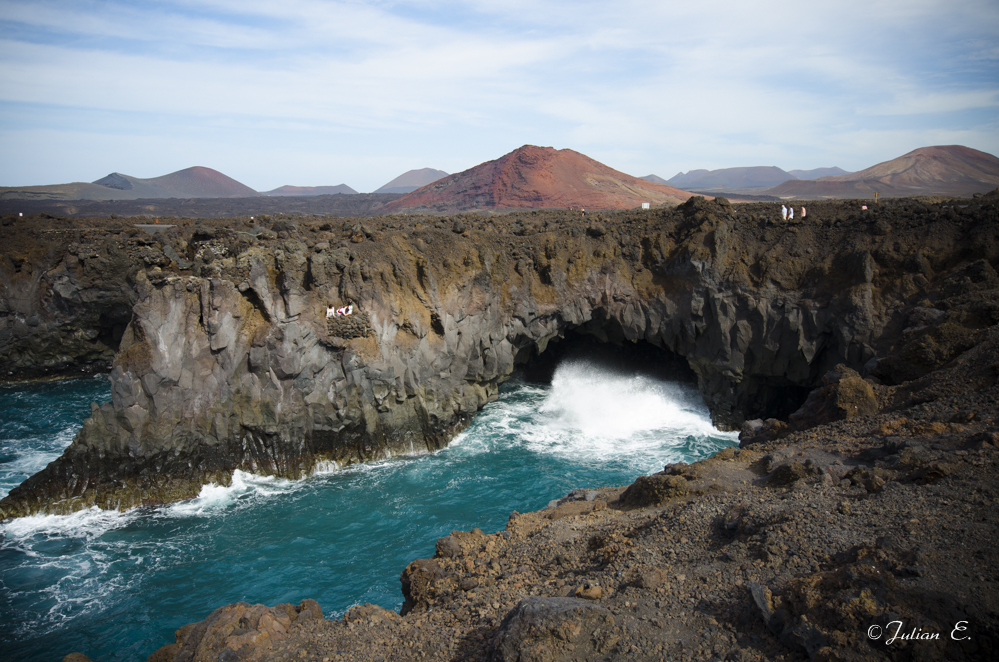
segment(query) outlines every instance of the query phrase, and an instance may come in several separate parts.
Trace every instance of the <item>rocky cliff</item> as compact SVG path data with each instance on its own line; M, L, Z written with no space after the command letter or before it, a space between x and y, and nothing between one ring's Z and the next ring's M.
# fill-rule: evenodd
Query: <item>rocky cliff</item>
M134 263L135 253L148 253L151 260L170 264L162 252L148 250L153 241L133 238L132 255L125 255L123 238L124 225L110 222L100 230L84 230L64 220L50 217L35 217L19 223L7 216L0 227L3 249L0 264L0 378L7 381L90 374L109 371L124 331L130 320L137 295L128 278L139 268Z
M181 627L148 661L417 660L592 662L684 660L859 662L923 660L993 661L999 653L999 592L994 590L999 559L994 499L999 487L999 325L975 332L974 346L939 369L898 387L867 383L881 410L834 420L771 442L746 443L690 465L674 464L625 488L577 489L535 513L512 513L501 532L453 531L426 548L433 557L413 560L401 571L402 607L400 614L372 604L354 606L341 618L319 619L319 606L310 600L270 607L240 603L219 607L202 621ZM953 300L959 309L975 299L995 301L997 283L981 281ZM857 380L847 368L828 373L823 390Z
M807 217L786 224L772 205L734 206L697 197L676 208L583 217L571 212L527 212L505 217L391 217L356 221L304 218L180 222L156 232L115 222L72 233L42 232L59 219L6 219L2 238L30 253L4 257L5 309L0 365L11 377L30 374L20 358L24 347L46 347L73 333L93 331L93 312L63 319L64 292L81 291L89 268L106 274L99 295L135 302L111 372L113 402L97 407L65 454L0 501L0 516L67 512L94 504L112 508L190 498L208 481L227 483L234 469L299 477L322 463L343 465L397 453L432 450L446 443L514 372L585 337L655 352L664 364L687 363L720 427L739 427L746 418L786 418L837 364L899 380L941 364L976 329L996 323L994 305L952 318L934 306L944 288L994 281L999 248L996 196L953 204L901 200L862 210L859 204L823 203L809 207ZM359 317L326 319L326 307L353 302ZM909 341L918 344L889 362L874 360ZM939 329L945 317L951 328L913 336L912 327ZM30 325L24 313L33 311L39 324Z

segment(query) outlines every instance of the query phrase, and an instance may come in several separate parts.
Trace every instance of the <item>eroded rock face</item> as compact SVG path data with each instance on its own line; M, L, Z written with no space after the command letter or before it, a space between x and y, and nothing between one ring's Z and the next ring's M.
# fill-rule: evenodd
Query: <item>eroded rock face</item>
M194 497L206 482L228 483L234 469L298 478L322 463L347 464L400 453L440 448L487 402L514 370L574 333L625 345L644 342L688 363L717 425L735 429L749 416L788 416L827 372L839 364L858 370L893 347L914 304L932 308L935 287L980 261L971 275L988 282L990 265L999 259L994 200L980 199L973 213L951 218L932 206L902 202L863 214L845 205L812 205L805 223L782 224L775 209L694 198L678 208L581 218L570 212L534 212L500 218L466 215L456 219L413 217L347 221L198 221L150 236L140 232L90 238L98 253L113 241L137 268L123 279L136 302L111 372L113 401L96 409L65 454L0 502L0 516L66 512L88 506L123 507ZM351 303L359 312L353 322L330 323L325 311ZM931 245L936 250L911 261L910 247ZM892 233L875 232L882 215L891 221ZM40 276L38 292L50 294L55 286ZM14 360L9 352L0 356L6 366Z
M0 229L0 240L3 246L0 257L0 380L34 379L70 375L79 376L108 371L123 332L131 318L131 309L137 298L128 280L140 268L133 264L117 241L81 242L80 233L53 219L37 217L31 227L18 227L11 223Z
M285 603L271 607L240 602L220 607L203 621L190 624L178 630L175 635L175 643L163 646L148 657L149 662L206 662L224 659L241 660L267 659L267 653L272 646L305 625L324 620L321 608L314 600L304 600L299 606Z

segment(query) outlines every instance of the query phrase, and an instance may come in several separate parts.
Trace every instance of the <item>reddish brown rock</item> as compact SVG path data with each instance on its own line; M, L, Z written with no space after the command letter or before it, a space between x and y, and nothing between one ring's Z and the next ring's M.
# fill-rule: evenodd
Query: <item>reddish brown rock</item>
M658 184L622 173L573 150L526 145L504 156L429 184L384 207L383 211L389 213L404 211L428 211L448 213L479 209L562 208L600 210L638 208L643 202L658 205L669 203L677 204L690 198L692 194L667 185Z
M243 602L223 606L216 610L203 621L187 625L177 631L174 643L162 647L149 656L148 662L207 662L221 659L234 660L262 659L275 642L283 640L296 625L323 618L321 607L313 600L304 600L298 607L286 603L270 607L259 604L253 605Z
M902 156L854 173L824 177L813 180L789 180L769 190L769 194L784 197L792 196L801 199L836 198L870 198L876 192L885 197L924 195L966 196L976 193L985 193L995 188L999 182L999 159L990 154L959 145L921 147Z

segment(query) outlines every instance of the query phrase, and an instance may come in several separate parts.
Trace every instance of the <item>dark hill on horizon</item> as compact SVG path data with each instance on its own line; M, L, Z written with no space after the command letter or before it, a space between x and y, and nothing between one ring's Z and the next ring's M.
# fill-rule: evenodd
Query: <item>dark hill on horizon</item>
M164 197L201 198L252 197L258 195L255 190L211 168L197 166L178 171L159 177L143 180L172 194Z
M333 186L301 186L285 185L275 189L260 193L266 196L294 196L298 197L305 196L331 195L342 194L358 194L357 191L345 184Z
M785 171L774 166L757 166L755 167L741 167L712 170L700 169L679 173L668 181L654 174L641 177L647 181L674 186L692 191L716 191L721 192L726 190L736 192L756 188L768 188L792 179L810 180L825 176L849 174L839 167L824 167L807 170L797 170Z
M604 210L640 207L644 201L655 205L682 203L693 195L670 186L653 183L618 171L573 150L525 145L499 158L446 177L419 189L384 207L384 213L414 212L445 213L479 210L533 209L558 208Z
M196 166L153 178L138 178L116 172L90 183L78 182L66 184L19 187L0 187L0 199L11 200L120 200L174 198L217 198L252 197L260 195L249 187L211 168Z
M687 173L680 173L666 181L669 185L688 189L745 188L772 187L795 177L777 166L755 166L753 167L738 167L713 170L693 170Z
M766 191L770 195L785 198L812 199L837 198L870 198L876 192L885 197L934 196L970 196L976 193L986 193L999 186L999 157L960 145L922 147L902 156L854 173L820 178L811 181L797 180L788 181Z
M423 168L408 171L397 177L376 190L374 193L408 193L446 177L449 173L431 168Z

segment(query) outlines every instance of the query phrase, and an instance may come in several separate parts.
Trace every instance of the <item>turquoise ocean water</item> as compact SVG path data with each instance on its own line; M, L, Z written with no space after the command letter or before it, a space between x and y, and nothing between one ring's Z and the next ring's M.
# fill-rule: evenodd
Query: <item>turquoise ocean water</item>
M24 518L0 524L0 648L6 661L60 659L69 652L83 652L96 661L142 660L160 646L172 642L176 628L203 618L219 606L241 600L269 605L315 598L328 618L340 616L352 605L371 602L396 610L402 603L399 575L412 559L433 556L436 539L456 529L502 530L511 511L533 511L577 488L623 485L670 462L696 460L737 442L734 434L715 431L695 388L641 376L616 374L582 361L560 365L549 387L512 381L447 448L435 453L396 458L292 481L236 473L231 487L206 486L196 500L124 513L91 510L72 515ZM90 402L111 399L107 377L62 382L0 387L0 496L60 455L90 411Z

